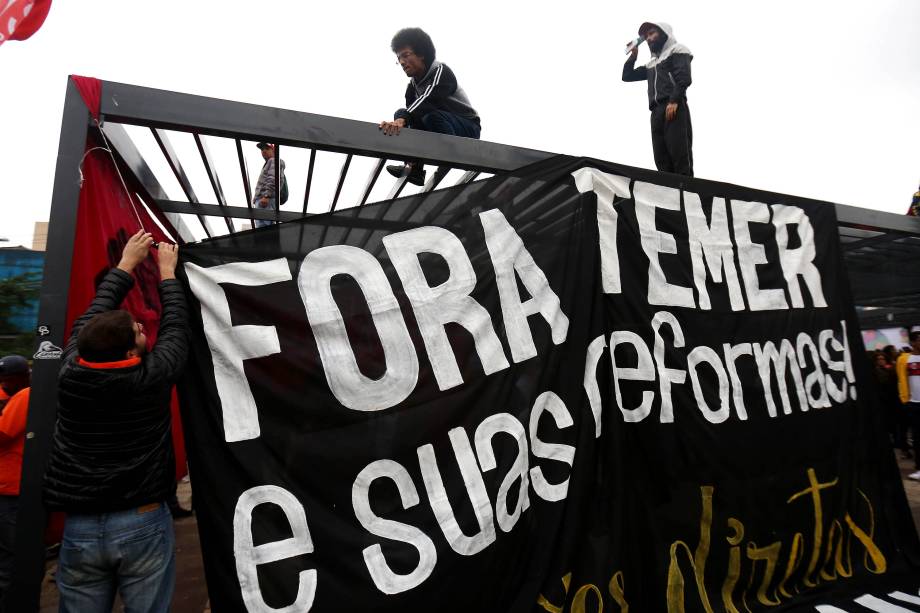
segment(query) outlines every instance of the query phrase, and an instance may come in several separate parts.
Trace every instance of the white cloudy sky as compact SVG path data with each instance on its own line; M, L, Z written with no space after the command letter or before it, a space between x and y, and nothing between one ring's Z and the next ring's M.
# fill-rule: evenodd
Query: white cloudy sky
M389 39L400 26L423 26L434 38L440 58L452 67L483 119L483 139L568 154L591 156L636 166L653 167L644 85L621 83L622 47L643 20L663 20L673 24L676 37L694 51L693 84L688 92L693 117L696 176L903 214L920 179L920 3L913 0L834 1L810 0L672 2L465 2L461 3L305 2L55 0L46 24L31 40L0 45L0 114L4 138L0 153L0 237L29 246L34 222L48 217L66 77L72 73L134 84L375 122L388 117L401 101L406 81L389 50ZM259 160L255 150L249 168Z

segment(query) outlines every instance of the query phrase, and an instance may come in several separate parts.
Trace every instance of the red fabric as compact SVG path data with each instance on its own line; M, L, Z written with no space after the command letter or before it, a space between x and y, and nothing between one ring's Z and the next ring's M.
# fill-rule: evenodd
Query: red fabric
M20 483L23 451L30 392L30 388L25 388L12 396L0 415L0 495L11 496L18 496L20 491Z
M99 115L101 100L101 81L95 78L76 75L70 75L71 80L74 82L93 118L99 120Z
M7 5L0 9L0 45L7 40L26 40L36 32L44 22L50 10L51 0L2 0Z
M84 181L80 192L67 312L68 328L65 332L65 338L69 338L70 326L88 307L94 296L98 285L108 271L117 264L128 238L140 229L137 216L141 218L144 228L151 233L156 241L169 241L141 204L135 200L136 213L123 188L108 152L97 148L85 156L82 167ZM143 325L148 341L148 349L156 342L161 309L158 290L159 272L153 253L134 270L135 284L121 306ZM173 391L172 409L174 445L176 454L177 478L186 475L186 457L176 396ZM90 138L86 146L86 151L101 144Z

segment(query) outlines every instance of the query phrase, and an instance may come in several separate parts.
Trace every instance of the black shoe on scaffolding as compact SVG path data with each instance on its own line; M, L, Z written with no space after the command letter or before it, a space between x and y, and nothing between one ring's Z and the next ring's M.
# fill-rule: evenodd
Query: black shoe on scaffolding
M396 178L400 178L406 171L406 167L408 167L409 171L407 178L408 182L418 186L423 186L425 181L425 176L426 174L420 163L410 163L403 165L389 165L386 167L388 172Z

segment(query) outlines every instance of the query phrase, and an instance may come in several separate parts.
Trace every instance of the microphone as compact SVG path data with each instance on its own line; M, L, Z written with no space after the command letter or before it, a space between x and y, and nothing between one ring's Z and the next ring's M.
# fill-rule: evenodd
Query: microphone
M638 37L627 44L625 50L625 54L629 54L640 45L645 41L645 37Z

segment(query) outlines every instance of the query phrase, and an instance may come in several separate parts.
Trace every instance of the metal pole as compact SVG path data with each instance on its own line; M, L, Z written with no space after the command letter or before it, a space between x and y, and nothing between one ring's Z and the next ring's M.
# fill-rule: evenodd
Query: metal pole
M43 539L47 516L42 503L42 480L46 461L50 451L57 406L57 378L61 363L59 357L55 359L36 359L33 364L30 402L27 422L16 531L12 584L6 603L6 611L38 611L45 561L45 549ZM75 84L68 78L52 197L46 256L39 302L39 324L47 329L47 334L37 338L63 348L70 280L72 254L74 249L80 188L78 168L86 146L90 114Z

